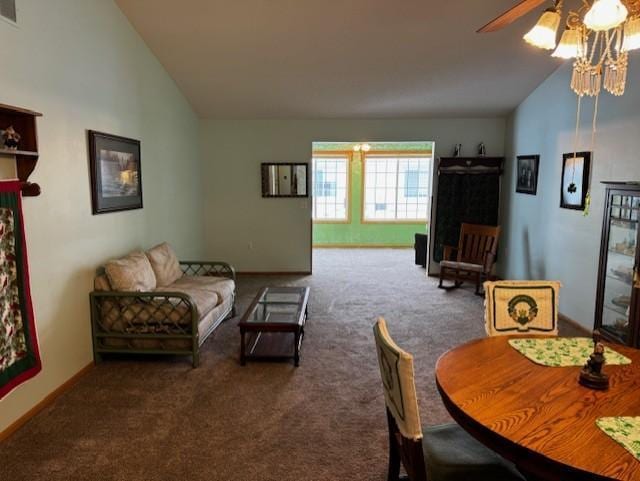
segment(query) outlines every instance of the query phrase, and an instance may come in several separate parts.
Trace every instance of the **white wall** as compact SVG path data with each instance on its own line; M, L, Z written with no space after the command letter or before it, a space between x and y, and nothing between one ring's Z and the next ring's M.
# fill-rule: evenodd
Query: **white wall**
M44 115L38 122L41 157L32 179L42 186L42 196L24 200L24 211L31 272L32 292L43 363L43 371L0 401L0 432L92 360L88 294L91 288L94 269L109 257L121 255L136 247L146 247L166 239L173 243L181 257L199 257L203 252L201 184L197 118L173 82L111 0L20 0L19 28L0 21L0 66L0 102L41 111ZM142 176L145 208L140 210L91 216L86 129L91 129L137 138L142 142Z
M488 155L502 155L504 146L505 119L483 119L345 120L210 120L201 122L201 135L205 185L205 226L207 256L230 261L241 271L308 271L310 267L310 204L307 200L291 199L262 199L261 194L260 162L307 162L311 159L312 141L404 141L435 140L435 157L451 155L455 143L463 143L463 154L474 155L478 142L485 141Z
M504 278L560 279L564 285L560 295L560 311L588 328L593 327L600 241L604 204L604 189L600 181L608 180L627 181L640 179L640 89L636 81L640 76L640 57L631 54L627 94L618 98L602 92L599 103L598 130L592 163L591 186L592 203L590 216L584 217L581 212L559 208L562 153L573 152L577 99L569 87L571 68L570 62L554 73L518 107L508 121L507 138L507 167L503 182L503 217L504 235L502 240L501 273ZM515 155L540 154L538 196L515 193ZM582 126L578 151L591 150L591 121L593 113L593 99L584 99L582 106Z

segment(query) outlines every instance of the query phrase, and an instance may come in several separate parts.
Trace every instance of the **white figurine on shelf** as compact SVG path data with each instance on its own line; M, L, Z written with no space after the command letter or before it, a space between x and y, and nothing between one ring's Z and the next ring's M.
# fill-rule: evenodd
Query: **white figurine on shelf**
M21 136L14 130L13 126L9 126L6 130L2 131L2 137L4 146L8 149L13 150L17 150L18 146Z

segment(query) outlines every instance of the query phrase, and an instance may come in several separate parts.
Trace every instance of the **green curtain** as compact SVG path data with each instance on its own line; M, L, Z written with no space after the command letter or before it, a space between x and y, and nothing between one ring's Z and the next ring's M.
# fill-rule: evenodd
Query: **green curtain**
M462 223L468 223L494 226L498 224L500 177L497 173L485 174L447 174L441 173L439 177L438 186L435 235L433 259L437 262L442 261L443 245L457 246Z

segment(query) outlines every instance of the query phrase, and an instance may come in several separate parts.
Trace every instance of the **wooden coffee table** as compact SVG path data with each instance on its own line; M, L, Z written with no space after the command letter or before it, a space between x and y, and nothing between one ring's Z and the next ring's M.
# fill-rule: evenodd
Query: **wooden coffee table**
M304 336L304 327L307 317L307 305L310 291L309 287L264 287L257 295L247 310L239 323L241 337L240 354L240 361L243 367L248 359L262 360L285 359L294 359L295 367L299 366L301 342Z

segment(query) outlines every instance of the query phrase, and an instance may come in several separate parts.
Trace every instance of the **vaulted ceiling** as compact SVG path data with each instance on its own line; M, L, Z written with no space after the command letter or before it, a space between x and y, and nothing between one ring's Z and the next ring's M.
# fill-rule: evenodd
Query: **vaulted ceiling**
M475 34L477 28L515 4L516 0L182 0L115 0L119 6L184 93L200 116L206 118L395 118L449 116L501 116L514 108L560 64L546 53L532 48L522 42L522 36L536 20L538 10L501 31L490 34Z

